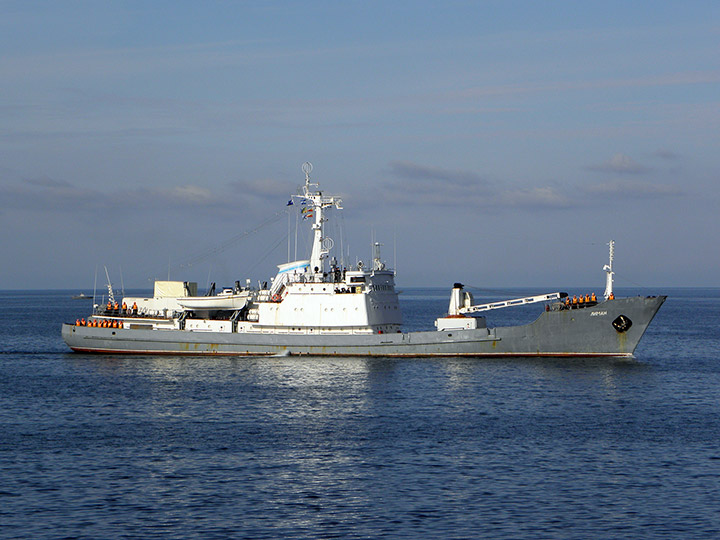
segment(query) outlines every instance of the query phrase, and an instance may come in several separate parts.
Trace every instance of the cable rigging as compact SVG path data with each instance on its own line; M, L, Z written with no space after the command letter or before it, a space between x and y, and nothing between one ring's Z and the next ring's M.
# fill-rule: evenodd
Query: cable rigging
M187 269L227 250L246 238L262 230L266 227L275 223L284 218L288 213L290 209L286 208L281 211L275 213L263 221L253 229L247 230L239 234L232 237L218 245L190 257L181 262L172 265L168 265L167 271L169 276L171 270ZM150 277L148 281L154 281Z

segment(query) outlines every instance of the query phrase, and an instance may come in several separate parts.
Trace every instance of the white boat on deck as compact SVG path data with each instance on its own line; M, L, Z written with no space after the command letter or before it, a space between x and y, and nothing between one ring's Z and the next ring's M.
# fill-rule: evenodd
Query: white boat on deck
M236 294L232 289L226 289L217 295L207 296L202 296L182 297L177 299L177 303L184 308L194 310L210 311L217 310L238 310L242 309L248 304L249 298L249 291L244 291Z

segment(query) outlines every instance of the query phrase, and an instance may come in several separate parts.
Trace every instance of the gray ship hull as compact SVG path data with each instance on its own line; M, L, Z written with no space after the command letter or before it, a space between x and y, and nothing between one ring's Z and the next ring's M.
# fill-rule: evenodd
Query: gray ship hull
M407 357L438 356L470 356L483 357L516 356L632 356L642 336L666 297L635 297L611 300L587 308L543 312L535 321L527 325L466 330L428 331L392 334L340 335L320 334L314 335L302 334L204 332L181 330L168 330L101 328L63 324L62 337L70 348L77 352L96 353L192 355L315 355Z

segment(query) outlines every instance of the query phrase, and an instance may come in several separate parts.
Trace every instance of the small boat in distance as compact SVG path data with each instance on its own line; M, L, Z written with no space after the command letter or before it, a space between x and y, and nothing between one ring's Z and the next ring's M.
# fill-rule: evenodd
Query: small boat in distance
M73 351L93 353L191 355L280 355L420 357L431 356L512 357L560 357L631 356L666 296L614 298L612 269L614 242L610 241L610 263L603 268L607 275L604 297L597 298L594 294L569 297L567 293L557 292L476 305L472 294L457 282L451 290L448 311L436 318L434 330L404 332L394 273L381 259L379 242L374 243L371 263L366 265L361 261L346 266L333 255L334 240L324 233L329 209L343 210L342 199L319 190L319 185L310 181L311 164L303 164L305 184L286 206L298 210L298 218L311 221L312 247L309 258L280 264L274 278L255 287L235 281L235 286L214 295L214 286L207 296L198 296L196 282L156 281L152 297L124 297L121 305L111 297L106 307L96 305L92 316L62 326L62 337ZM545 303L536 320L528 324L502 327L488 327L484 314L502 308L536 303Z
M94 298L91 296L86 294L81 292L81 293L72 296L72 299L79 300L84 300L88 299L92 300Z

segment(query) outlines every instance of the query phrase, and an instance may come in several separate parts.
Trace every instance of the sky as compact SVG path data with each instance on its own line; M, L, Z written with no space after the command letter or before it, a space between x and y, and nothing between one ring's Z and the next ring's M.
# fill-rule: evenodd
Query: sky
M449 286L458 281L477 288L593 286L603 291L609 240L615 240L616 285L636 287L720 286L720 3L713 1L656 2L498 1L221 1L0 1L0 289L90 289L105 284L105 267L115 287L150 288L154 279L175 279L227 285L237 280L269 280L279 263L308 256L308 222L300 222L295 244L296 213L285 203L304 181L301 164L308 160L323 191L342 196L344 210L330 215L327 230L344 262L370 261L372 240L383 244L383 259L396 270L399 287Z

